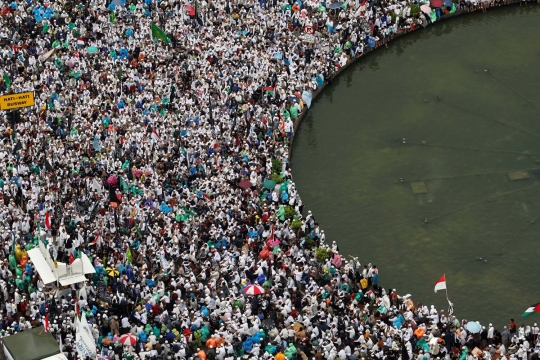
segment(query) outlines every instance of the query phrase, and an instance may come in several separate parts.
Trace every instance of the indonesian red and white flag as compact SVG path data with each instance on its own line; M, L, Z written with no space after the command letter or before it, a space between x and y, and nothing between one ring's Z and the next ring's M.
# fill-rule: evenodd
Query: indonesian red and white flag
M46 212L45 219L45 226L47 230L50 230L51 228L51 224L50 213L48 212Z
M49 332L49 320L48 315L47 313L43 319L44 330L45 332Z
M438 290L442 290L446 289L446 281L444 273L443 275L435 284L435 289L434 287L435 294Z
M360 9L360 11L364 11L366 10L366 6L367 0L363 0L361 4L360 5L359 11Z
M274 241L275 235L274 229L274 225L272 225L271 229L271 233L269 238L268 241Z
M77 301L75 303L75 311L78 318L80 318L81 314L79 305L78 300L77 298Z
M88 245L98 245L99 247L99 243L101 239L100 240L101 236L101 231L99 231L96 236L95 239Z
M158 133L156 129L155 128L152 132L151 136L153 140L157 142L160 138Z

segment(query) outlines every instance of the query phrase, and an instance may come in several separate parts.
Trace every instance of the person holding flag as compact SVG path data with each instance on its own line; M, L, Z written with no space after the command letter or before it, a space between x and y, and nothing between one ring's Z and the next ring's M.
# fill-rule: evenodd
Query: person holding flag
M449 306L448 310L448 314L449 316L453 314L454 309L453 308L453 303L450 301L448 297L448 293L446 283L446 278L444 273L443 275L435 284L434 292L437 293L437 291L444 290L446 291L446 296Z

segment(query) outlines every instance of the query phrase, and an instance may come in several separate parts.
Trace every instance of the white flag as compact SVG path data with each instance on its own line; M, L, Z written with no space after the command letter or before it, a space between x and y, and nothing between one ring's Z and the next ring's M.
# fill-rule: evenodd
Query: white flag
M95 341L92 335L88 322L87 322L85 313L83 311L80 321L76 321L76 337L75 346L80 358L83 359L87 357L94 358L96 355L96 348Z
M166 259L164 255L161 255L161 261L162 267L165 271L166 270L170 268L170 264L169 263Z

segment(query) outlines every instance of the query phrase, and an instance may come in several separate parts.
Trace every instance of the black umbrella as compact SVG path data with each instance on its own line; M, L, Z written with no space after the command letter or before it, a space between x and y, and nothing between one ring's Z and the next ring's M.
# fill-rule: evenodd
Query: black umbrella
M320 332L324 332L329 329L331 328L325 323L322 323L317 326L319 328Z
M275 323L271 318L267 318L269 319L264 320L261 325L264 330L269 331L274 328L275 328Z

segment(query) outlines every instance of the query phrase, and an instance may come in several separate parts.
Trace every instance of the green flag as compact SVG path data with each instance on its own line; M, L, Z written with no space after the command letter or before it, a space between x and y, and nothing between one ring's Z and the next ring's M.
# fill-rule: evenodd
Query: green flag
M153 21L151 24L151 29L152 37L153 39L157 39L165 42L170 43L171 41L167 36L164 31L157 26Z
M132 264L133 259L132 254L129 246L126 253L126 258L129 264Z
M11 87L11 80L7 72L4 72L3 75L3 79L5 84L7 88L7 91L10 91Z
M536 303L526 309L522 316L522 317L526 317L530 315L534 314L538 315L540 312L540 303Z
M116 23L116 19L114 11L111 10L110 14L109 19L112 24L115 24Z

